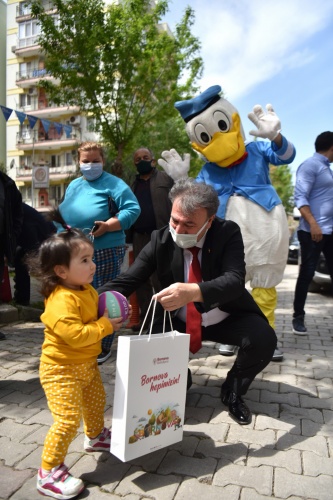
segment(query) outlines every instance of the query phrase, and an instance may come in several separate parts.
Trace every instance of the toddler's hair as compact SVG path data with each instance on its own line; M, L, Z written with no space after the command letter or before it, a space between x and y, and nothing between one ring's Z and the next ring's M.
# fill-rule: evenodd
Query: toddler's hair
M54 271L54 267L58 265L69 267L71 259L78 251L82 244L89 244L93 249L93 244L85 234L79 229L68 226L58 218L57 222L61 223L66 231L53 235L42 243L37 253L28 256L26 262L29 268L31 275L37 277L41 283L41 293L46 299L61 281ZM57 208L51 219L57 220Z

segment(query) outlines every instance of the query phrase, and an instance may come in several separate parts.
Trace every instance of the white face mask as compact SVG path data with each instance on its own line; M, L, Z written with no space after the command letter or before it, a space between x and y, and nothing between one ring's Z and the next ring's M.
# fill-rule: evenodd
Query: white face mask
M81 163L80 166L80 170L82 174L88 181L92 181L95 180L101 176L103 172L103 164L101 163Z
M171 225L169 222L169 230L173 239L173 240L179 247L184 249L186 248L190 248L196 245L198 236L204 228L205 228L209 221L209 218L205 223L199 230L198 232L194 234L190 234L178 233L176 231ZM206 234L208 228L205 233Z

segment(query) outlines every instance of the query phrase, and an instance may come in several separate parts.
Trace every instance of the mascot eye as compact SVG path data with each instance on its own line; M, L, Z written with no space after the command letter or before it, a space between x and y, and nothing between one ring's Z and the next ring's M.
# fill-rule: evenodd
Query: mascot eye
M209 133L207 131L205 127L201 124L197 124L195 127L194 132L195 130L195 136L198 143L202 145L206 145L211 141L211 137Z
M216 111L214 114L214 121L217 125L220 131L224 132L228 132L230 129L230 120L226 114L220 111Z

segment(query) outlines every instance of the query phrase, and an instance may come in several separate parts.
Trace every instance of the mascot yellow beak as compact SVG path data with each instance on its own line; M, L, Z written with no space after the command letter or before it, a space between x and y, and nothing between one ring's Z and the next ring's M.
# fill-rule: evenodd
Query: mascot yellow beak
M245 146L241 130L241 121L239 115L235 113L232 117L233 126L227 133L219 132L214 133L212 139L208 145L204 147L194 142L191 143L193 149L202 154L207 160L216 164L221 167L228 167L242 158L245 152Z

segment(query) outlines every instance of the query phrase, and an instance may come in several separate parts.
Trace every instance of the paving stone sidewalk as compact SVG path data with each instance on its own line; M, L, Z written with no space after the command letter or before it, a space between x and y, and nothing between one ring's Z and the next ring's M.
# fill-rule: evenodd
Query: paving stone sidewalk
M88 487L77 499L120 500L203 500L261 500L270 498L296 500L333 500L333 352L332 295L309 294L306 309L309 335L302 337L291 334L291 320L293 293L298 266L287 265L284 281L278 287L277 331L280 347L284 353L284 360L279 363L270 363L254 382L245 398L253 413L253 422L248 426L240 426L230 419L219 398L221 382L235 359L223 357L218 353L218 344L205 342L201 350L189 360L194 383L187 396L183 442L124 464L109 453L86 454L83 450L83 428L70 447L66 462L72 473L85 481ZM40 497L35 488L43 441L52 420L38 377L40 349L43 339L43 325L38 322L21 322L0 327L8 339L0 342L0 500L34 500ZM112 357L100 367L107 394L106 423L111 426L117 340L115 340ZM132 333L125 329L122 334Z

